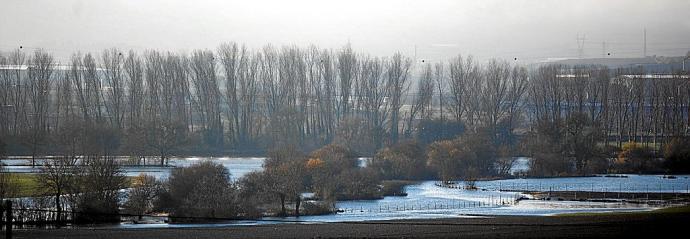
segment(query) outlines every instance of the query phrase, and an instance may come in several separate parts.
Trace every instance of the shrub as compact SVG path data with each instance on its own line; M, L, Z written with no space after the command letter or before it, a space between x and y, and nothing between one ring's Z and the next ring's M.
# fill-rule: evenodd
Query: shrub
M338 175L338 188L336 191L336 200L356 200L375 199L379 199L383 196L378 186L380 182L375 171L371 169L351 169L345 171Z
M304 203L304 215L322 215L331 214L335 211L334 204L333 202L327 201L308 201Z
M429 146L428 159L428 165L432 167L437 173L439 178L443 181L448 181L457 179L461 179L467 181L472 181L482 177L492 176L496 174L495 164L496 160L496 151L488 136L480 133L470 133L451 141L439 141Z
M528 174L532 176L545 177L571 175L575 167L565 154L566 149L563 141L564 127L561 122L539 122L536 126L536 131L527 136L527 150L531 156L530 167Z
M338 176L343 172L350 170L358 169L356 156L353 152L342 146L335 144L330 144L319 149L311 153L307 162L307 168L311 184L311 190L320 198L329 200L333 200L337 193L338 188Z
M119 190L125 187L126 183L126 179L122 172L120 165L116 162L114 158L106 157L98 157L89 160L86 166L84 166L83 171L78 177L78 188L74 198L75 200L74 209L77 213L76 221L85 223L102 222L118 222L120 219L118 215L120 203L119 198Z
M240 213L245 217L252 218L259 218L264 214L263 206L269 201L266 199L272 196L265 191L265 186L266 174L263 172L254 171L256 172L251 172L239 179L238 186L238 198L243 199L238 201L238 206L241 211Z
M151 212L153 209L153 204L156 199L163 189L162 183L152 176L144 174L140 174L132 179L132 183L130 191L128 192L127 199L124 206L125 210L127 213L139 215Z
M654 159L653 154L650 148L646 147L641 144L634 142L626 142L622 147L615 162L616 168L619 173L642 173L653 172L658 170L658 163Z
M457 153L455 142L451 140L446 140L442 141L438 141L431 144L428 148L428 164L432 169L436 171L439 179L445 182L457 179L460 177L460 165L459 161L454 158L458 152Z
M426 156L423 147L419 144L413 141L409 141L398 144L394 146L385 148L379 151L372 160L369 167L374 169L381 174L384 179L397 179L416 180L428 178L429 174L426 165Z
M672 173L690 173L690 137L683 138L675 138L665 145L663 153L665 158L664 165L667 170Z
M405 186L409 185L413 182L409 181L395 180L389 180L387 181L383 181L382 184L382 192L383 196L407 196L407 194L405 190Z
M174 221L185 221L173 217L225 218L237 216L237 209L235 199L235 194L236 190L234 185L230 183L229 178L230 174L222 164L205 161L185 168L175 168L172 172L167 183L167 191L158 202L163 204L161 207L169 210Z

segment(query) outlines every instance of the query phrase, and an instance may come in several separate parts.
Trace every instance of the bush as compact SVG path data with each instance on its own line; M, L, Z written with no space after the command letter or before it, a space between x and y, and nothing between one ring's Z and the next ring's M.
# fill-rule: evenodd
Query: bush
M665 145L663 153L665 157L664 166L668 172L675 173L690 173L690 137L683 138L675 138Z
M336 144L332 144L323 147L311 153L307 162L306 165L310 179L311 185L310 189L320 198L328 200L334 200L339 188L338 176L345 171L358 169L357 160L355 153L344 147Z
M310 154L309 159L314 160L312 163L322 162L324 167L336 171L341 171L347 169L354 168L358 167L358 163L357 156L354 152L345 147L335 144L329 144L315 151ZM311 165L314 167L319 165Z
M439 179L445 182L453 180L460 178L460 166L459 161L455 158L457 153L455 142L451 140L445 140L443 141L438 141L431 144L428 148L428 164L432 169L436 171Z
M380 182L375 171L371 169L351 169L343 172L337 177L338 187L336 191L336 200L356 200L379 199L383 196L378 186Z
M622 147L615 162L616 170L620 173L648 173L655 172L659 171L659 163L655 160L651 149L640 144L635 142L626 142Z
M265 181L266 176L264 172L254 171L256 172L251 172L239 179L238 185L239 189L237 197L243 199L238 202L238 206L243 216L249 218L258 218L262 216L264 212L262 209L267 202L267 198L272 197L265 190Z
M328 201L358 199L372 199L382 197L378 188L379 178L376 172L369 168L359 168L356 154L345 147L336 144L332 144L323 147L311 153L306 163L306 167L310 178L310 188L321 200Z
M162 183L157 180L152 176L144 174L140 174L132 179L132 186L127 196L127 200L124 206L126 212L132 214L140 215L150 213L153 209L153 204L163 189L162 187Z
M424 179L429 177L429 172L426 166L426 156L423 147L419 144L413 141L408 141L380 150L373 158L369 167L374 169L381 174L384 179L394 179L415 180Z
M530 167L528 174L532 176L543 177L564 176L572 174L575 167L565 154L565 142L563 142L564 126L561 122L539 122L536 126L536 132L532 132L527 138L527 150L533 159L529 161Z
M482 177L492 176L496 174L495 161L496 163L496 150L489 138L486 134L476 133L470 133L451 141L439 141L429 146L428 155L428 165L432 167L437 173L439 178L443 181L447 181L459 179L467 181L472 181Z
M126 186L126 178L123 174L120 165L116 162L114 158L106 157L102 158L99 157L89 160L83 171L78 177L78 188L75 193L75 201L73 209L77 212L76 221L82 223L105 222L119 222L119 208L120 204L119 197L119 190Z
M388 181L383 181L382 184L382 192L383 196L407 196L405 189L406 186L414 182L410 181L394 180L390 180Z
M221 164L205 161L185 168L175 168L172 172L167 183L167 192L159 199L158 204L164 204L158 207L170 210L171 219L175 221L185 221L185 219L177 219L173 217L223 218L237 217L237 209L235 199L235 186L229 182L230 175L226 168Z
M308 201L303 204L304 210L304 215L324 215L331 214L335 212L334 203L329 201L324 201L320 202L314 201Z

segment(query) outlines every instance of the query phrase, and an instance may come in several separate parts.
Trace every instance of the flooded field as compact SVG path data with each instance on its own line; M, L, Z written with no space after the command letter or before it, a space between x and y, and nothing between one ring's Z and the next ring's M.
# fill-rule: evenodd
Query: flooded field
M154 176L159 179L164 179L168 177L172 169L176 167L186 167L192 164L207 160L221 164L226 167L229 171L233 180L237 179L252 171L258 171L262 170L262 166L265 158L259 157L207 157L188 157L184 158L170 158L166 166L160 166L155 164L159 161L150 158L147 165L135 166L126 165L122 167L126 176L136 176L142 173ZM6 171L14 173L36 173L40 172L40 167L43 163L43 160L36 160L36 167L32 167L30 159L20 158L1 160L0 162L6 165Z
M595 191L618 192L658 192L689 193L690 175L676 175L672 178L661 175L599 175L594 177L580 177L525 179L509 179L477 182L478 190L466 190L454 188L439 187L435 181L426 181L406 187L407 196L392 196L377 200L343 201L337 202L338 213L333 215L311 216L304 216L297 218L271 218L267 221L249 221L208 224L168 224L164 223L142 224L134 224L124 223L117 226L131 228L216 226L233 225L247 225L296 221L303 222L326 222L405 219L488 216L497 215L529 215L540 216L567 213L590 212L633 211L651 210L657 207L644 204L636 204L621 202L548 201L528 200L519 201L515 199L530 197L523 191ZM234 180L250 172L261 170L265 158L207 158L192 157L171 159L168 167L150 166L125 166L125 174L132 176L144 173L160 178L167 178L174 167L185 167L203 160L208 160L222 164L230 171ZM26 164L31 162L24 159L2 160L9 172L30 173L39 171ZM367 159L360 159L360 166L366 166Z

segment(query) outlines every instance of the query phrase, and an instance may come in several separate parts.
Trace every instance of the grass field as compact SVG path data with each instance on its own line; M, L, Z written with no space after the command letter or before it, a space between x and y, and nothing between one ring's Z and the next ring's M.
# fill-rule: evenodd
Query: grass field
M46 195L47 191L41 188L38 182L38 174L16 173L7 173L9 183L13 185L15 190L13 197L26 197L39 196Z
M7 173L10 184L14 185L15 191L11 197L28 197L43 196L53 194L50 190L43 188L39 183L39 178L38 174L26 173ZM127 186L131 183L133 177L127 177Z

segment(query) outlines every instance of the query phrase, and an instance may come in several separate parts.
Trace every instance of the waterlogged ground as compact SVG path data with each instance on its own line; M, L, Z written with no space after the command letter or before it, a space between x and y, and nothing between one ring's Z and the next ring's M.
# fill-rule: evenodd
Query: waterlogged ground
M652 210L654 207L642 204L633 204L617 202L588 202L524 200L516 202L515 198L530 197L518 191L594 191L617 192L663 192L690 193L690 175L676 175L674 179L658 175L601 175L594 177L545 178L541 179L512 179L476 182L480 190L471 191L435 186L436 182L428 181L406 187L407 196L397 197L388 197L378 200L346 201L338 202L335 206L341 211L335 215L305 216L297 218L270 218L266 221L249 221L206 224L168 224L164 223L142 224L123 223L116 226L128 228L223 226L294 222L331 222L377 220L414 219L460 217L476 217L498 215L527 215L542 216L566 213L591 212L632 211ZM149 174L159 178L167 178L174 167L185 167L203 160L210 160L221 164L228 168L234 180L250 172L261 170L264 158L192 158L172 158L168 164L173 167L163 167L147 166L125 167L125 174L132 176L142 173ZM29 160L21 159L2 160L10 172L37 172L38 168L31 168ZM360 159L360 166L366 166L366 159ZM519 192L506 192L511 190Z
M574 177L552 178L541 179L537 178L529 179L514 179L500 180L477 182L477 186L484 189L493 190L537 191L582 191L605 192L654 192L677 193L690 193L690 175L677 175L664 177L664 175L625 175L598 175L595 177Z
M529 196L515 192L504 192L488 190L479 190L471 191L439 187L435 185L436 182L428 181L415 185L411 185L406 188L409 196L401 197L386 197L380 200L356 201L337 202L337 207L345 211L335 215L304 217L299 220L312 221L348 221L433 218L490 215L549 215L565 213L582 212L636 211L654 209L645 205L618 203L547 201L525 200L515 203L516 198Z
M515 192L502 192L485 190L468 191L464 190L438 187L433 181L428 181L406 187L408 195L403 197L388 197L378 200L367 200L338 202L336 206L342 211L332 215L292 217L284 218L267 218L263 221L220 222L211 224L168 224L164 223L138 224L123 223L115 227L128 228L165 228L188 227L217 227L285 223L310 223L407 219L455 218L468 217L487 217L499 215L511 215L544 216L567 213L592 212L641 211L657 209L650 206L637 204L602 202L545 201L529 200L523 200L518 203L513 203L513 199L527 195Z
M159 179L166 179L170 174L173 168L178 167L185 167L205 160L219 163L226 167L229 171L232 179L237 179L252 171L258 171L262 170L262 166L265 158L255 157L244 157L240 158L222 157L215 158L203 157L189 157L185 158L173 158L169 159L165 168L154 164L160 162L154 159L149 159L146 166L123 166L123 171L126 176L136 176L142 173L154 176ZM36 167L31 167L31 160L23 158L19 159L16 158L12 159L0 160L3 164L7 165L6 170L13 173L36 173L40 172L40 167L43 163L43 160L36 160Z

